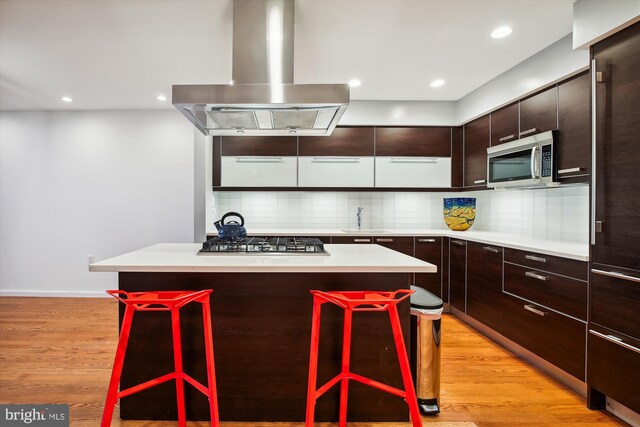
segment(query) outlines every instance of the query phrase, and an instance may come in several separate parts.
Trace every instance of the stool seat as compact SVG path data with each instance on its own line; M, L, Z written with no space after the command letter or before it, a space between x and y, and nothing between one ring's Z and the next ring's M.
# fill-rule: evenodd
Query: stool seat
M348 392L348 383L350 379L395 395L405 399L408 405L413 427L421 427L422 424L408 359L397 308L398 304L411 296L415 291L407 289L400 289L395 291L329 291L311 290L314 300L312 322L308 388L307 393L306 427L313 427L316 400L334 385L340 382L339 427L346 427ZM352 318L353 312L380 312L387 311L389 315L405 390L399 389L363 376L350 372L350 355ZM321 305L331 303L344 309L343 342L341 372L318 389L316 387L318 360Z
M176 380L176 387L178 422L180 427L186 427L186 420L184 396L184 380L209 398L211 421L212 426L219 427L219 421L214 363L210 305L210 299L211 289L197 291L161 291L129 292L121 290L108 290L107 293L122 302L126 307L122 323L111 377L101 424L101 427L110 427L116 403L119 399L163 383L170 380ZM174 371L126 389L118 391L119 384L131 328L134 313L148 311L170 311L172 320L172 330L174 361ZM183 368L179 309L192 302L202 303L202 309L207 367L207 387L184 372Z

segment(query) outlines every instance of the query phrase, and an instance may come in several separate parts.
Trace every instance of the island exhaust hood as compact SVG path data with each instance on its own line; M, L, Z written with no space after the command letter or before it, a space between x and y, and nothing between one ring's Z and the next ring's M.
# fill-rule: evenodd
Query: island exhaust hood
M231 84L195 85L172 85L172 104L205 135L330 135L349 104L349 86L345 84L293 84L294 0L233 0L233 47L232 80Z

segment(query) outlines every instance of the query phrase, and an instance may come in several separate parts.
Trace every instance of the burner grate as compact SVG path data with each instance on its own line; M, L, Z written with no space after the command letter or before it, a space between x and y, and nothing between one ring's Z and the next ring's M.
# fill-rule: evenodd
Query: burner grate
M298 254L327 254L323 242L316 238L294 237L250 237L232 242L224 240L219 237L215 237L204 242L200 253L259 253Z

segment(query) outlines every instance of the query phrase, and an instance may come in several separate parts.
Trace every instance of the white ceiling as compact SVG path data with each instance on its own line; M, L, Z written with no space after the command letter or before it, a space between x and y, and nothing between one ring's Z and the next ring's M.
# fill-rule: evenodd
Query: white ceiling
M232 0L0 0L0 109L127 109L170 108L171 84L226 84L231 78ZM457 100L572 31L572 0L295 0L294 83L345 83L353 78L361 79L362 85L351 90L352 100ZM495 40L488 35L501 24L514 28L511 37ZM444 87L432 88L428 84L437 77L446 80ZM166 94L170 100L162 104L154 98L159 94ZM61 96L73 97L73 103L62 103Z

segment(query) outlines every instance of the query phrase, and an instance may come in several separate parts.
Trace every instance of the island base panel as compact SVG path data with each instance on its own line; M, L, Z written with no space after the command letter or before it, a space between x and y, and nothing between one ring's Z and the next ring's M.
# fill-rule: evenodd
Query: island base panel
M385 290L408 289L412 275L405 273L172 273L120 272L119 289L129 291L213 289L211 300L213 336L220 419L226 421L304 421L313 299L308 290ZM147 312L135 314L121 380L121 390L173 370L170 314L166 312ZM354 313L351 359L352 371L401 389L403 385L388 315L385 311ZM352 381L349 390L348 420L353 421L405 421L409 419L408 408L403 399ZM120 400L120 415L122 419L177 420L174 380ZM340 371L343 310L330 304L323 304L322 311L318 376L318 388ZM206 385L206 371L201 306L196 303L181 308L184 371ZM209 420L209 407L206 397L186 383L184 392L188 420ZM335 386L318 400L315 418L317 422L338 421L339 387ZM409 346L409 301L398 305L407 348ZM125 312L121 304L120 321Z

